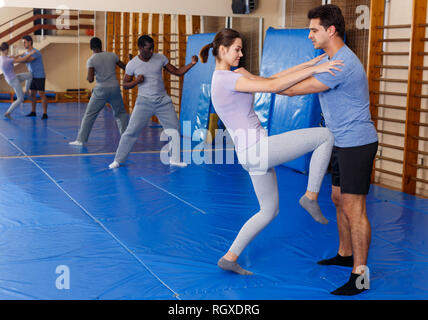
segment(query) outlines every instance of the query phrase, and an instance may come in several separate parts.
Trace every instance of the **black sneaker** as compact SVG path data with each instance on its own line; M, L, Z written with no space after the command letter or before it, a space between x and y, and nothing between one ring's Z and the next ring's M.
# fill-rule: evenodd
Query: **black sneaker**
M48 119L48 117L46 113L44 113L41 118L43 120L44 119Z
M353 267L353 255L344 257L340 255L337 252L337 255L335 257L328 259L323 260L316 262L320 265L334 265L348 267Z
M36 113L34 112L30 112L30 113L25 116L28 117L35 117L36 115Z
M359 294L369 289L369 280L368 280L364 278L364 286L362 283L358 284L357 285L357 280L361 277L365 277L362 275L351 273L351 275L347 283L346 283L341 287L340 287L330 293L334 295L351 296ZM365 282L368 281L367 283Z

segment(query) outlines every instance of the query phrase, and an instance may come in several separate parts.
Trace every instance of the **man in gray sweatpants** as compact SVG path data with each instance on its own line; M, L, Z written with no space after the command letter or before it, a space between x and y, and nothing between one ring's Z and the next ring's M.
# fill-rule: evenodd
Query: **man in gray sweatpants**
M125 70L126 66L115 53L107 52L102 52L102 43L99 38L95 37L90 40L90 47L94 54L87 61L88 74L87 79L92 84L96 75L96 85L93 90L91 97L82 120L76 141L70 142L71 145L82 145L88 141L88 138L94 123L99 113L108 102L111 106L121 135L126 130L128 123L129 117L124 107L123 99L121 95L119 83L116 76L116 65Z
M132 59L127 65L123 82L124 89L130 89L138 85L138 97L130 119L129 125L122 136L115 156L114 162L109 165L111 169L119 167L126 160L142 129L146 126L153 115L157 116L164 130L175 130L179 133L180 125L171 98L167 95L163 81L162 76L163 69L176 76L182 76L198 62L197 56L193 56L191 63L180 68L171 65L166 57L161 54L154 53L154 40L145 34L138 39L138 47L140 54ZM175 153L178 157L170 159L170 164L183 167L188 164L179 161L179 153Z

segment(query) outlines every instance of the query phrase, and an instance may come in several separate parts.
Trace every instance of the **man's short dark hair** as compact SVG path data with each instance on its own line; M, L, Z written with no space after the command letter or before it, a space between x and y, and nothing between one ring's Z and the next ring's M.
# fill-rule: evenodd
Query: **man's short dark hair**
M91 37L90 44L90 49L93 50L97 49L101 50L102 48L102 41L97 37L93 37L92 39Z
M308 19L315 19L320 18L320 24L327 30L331 26L335 26L337 32L340 37L344 40L345 32L345 21L340 8L338 6L330 4L322 5L318 7L311 9L308 13Z
M140 36L138 39L137 45L142 48L144 47L146 43L154 44L154 41L150 36L146 35L142 35L144 36Z
M33 40L31 36L29 35L27 35L22 38L23 39L31 43L32 46L33 44Z

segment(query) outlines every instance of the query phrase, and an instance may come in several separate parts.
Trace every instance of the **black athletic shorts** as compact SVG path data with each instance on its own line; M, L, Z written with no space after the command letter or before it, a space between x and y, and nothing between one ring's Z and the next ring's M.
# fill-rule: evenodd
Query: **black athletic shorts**
M378 148L378 141L370 144L354 147L341 148L334 146L333 148L331 160L332 180L332 185L336 186L340 186L341 193L358 194L367 195L369 191L373 164Z
M45 91L45 78L33 78L30 84L29 90L39 91Z

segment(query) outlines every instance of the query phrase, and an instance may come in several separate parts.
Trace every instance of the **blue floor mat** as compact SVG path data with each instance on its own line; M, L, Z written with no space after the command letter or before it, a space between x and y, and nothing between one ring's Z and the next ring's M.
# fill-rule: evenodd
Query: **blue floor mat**
M383 299L428 299L428 201L373 185L367 200L368 215L372 228L372 239L368 262L371 278L371 290L355 297L337 297L328 293L348 280L350 268L317 266L316 261L336 254L338 242L335 210L330 198L330 181L327 175L321 190L319 202L330 223L326 225L317 224L297 203L305 189L308 177L282 166L277 168L280 199L280 214L245 250L239 260L242 266L253 271L255 276L243 277L224 272L215 265L217 261L227 250L245 221L259 209L248 174L237 164L226 165L192 164L185 168L167 166L160 162L159 152L164 144L159 138L162 129L154 123L143 131L125 166L110 171L107 167L113 158L120 137L110 109L103 110L96 121L87 146L83 148L68 145L76 136L85 107L70 103L49 105L49 119L26 118L28 104L12 113L14 120L0 119L0 299L216 299L341 299L360 300ZM58 289L56 285L59 275L56 271L57 266L66 266L70 272L70 289ZM0 104L0 109L6 109L8 104Z

